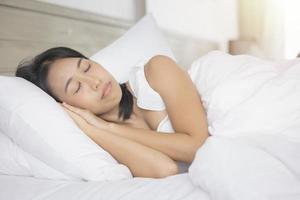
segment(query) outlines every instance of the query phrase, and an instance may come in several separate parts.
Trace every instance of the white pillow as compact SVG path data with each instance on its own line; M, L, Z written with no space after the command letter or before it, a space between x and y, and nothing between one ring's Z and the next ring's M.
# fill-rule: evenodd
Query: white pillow
M89 58L92 60L99 63L111 73L115 78L118 82L122 83L128 80L130 70L139 60L149 59L154 56L159 54L168 56L176 60L170 48L163 35L159 29L152 15L150 14L145 16L137 23L131 28L121 37L107 47L101 50Z
M70 179L96 180L100 181L107 180L117 180L133 177L127 167L119 164L111 155L101 148L80 130L73 121L58 103L35 85L24 79L17 77L0 76L0 129L25 151L32 155L32 156L64 174L64 178L73 177ZM52 174L42 174L47 178L53 178Z
M72 177L68 177L62 173L50 167L23 150L17 145L8 137L0 131L0 174L12 175L25 176L32 176L40 178L63 179L72 179Z

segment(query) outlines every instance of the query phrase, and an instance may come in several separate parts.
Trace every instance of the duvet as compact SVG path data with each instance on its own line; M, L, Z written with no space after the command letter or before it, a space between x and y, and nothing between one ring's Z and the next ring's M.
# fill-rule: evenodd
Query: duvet
M214 51L195 61L189 70L190 74L200 93L207 114L210 136L206 142L197 152L195 159L189 169L189 175L193 183L207 191L211 199L222 200L270 199L275 200L300 199L300 59L278 62L271 62L245 55L233 56L218 51Z

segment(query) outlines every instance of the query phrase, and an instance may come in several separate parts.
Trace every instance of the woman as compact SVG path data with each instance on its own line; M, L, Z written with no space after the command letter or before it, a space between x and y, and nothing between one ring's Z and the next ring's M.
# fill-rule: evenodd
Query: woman
M48 50L38 55L30 61L21 63L16 72L16 76L22 77L32 82L49 94L58 102L62 103L63 107L85 134L106 150L121 163L128 166L134 176L147 177L164 177L180 173L176 160L189 164L193 161L196 151L204 142L208 136L208 131L206 115L196 88L188 74L183 70L169 57L160 55L154 56L140 68L142 73L136 73L135 75L144 76L143 84L149 87L141 89L151 96L136 95L134 88L140 87L139 82L129 81L120 85L110 73L99 64L90 60L81 53L66 47L56 47ZM175 133L169 134L163 134L157 131L160 123L168 115ZM142 107L144 101L151 101L148 107ZM161 109L154 109L157 103L161 102Z

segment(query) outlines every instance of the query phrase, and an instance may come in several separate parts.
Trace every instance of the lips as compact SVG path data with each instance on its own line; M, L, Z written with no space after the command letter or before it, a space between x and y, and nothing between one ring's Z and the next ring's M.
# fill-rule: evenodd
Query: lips
M102 95L101 99L102 99L106 96L107 96L111 89L111 82L110 81L106 83L105 84L102 91Z

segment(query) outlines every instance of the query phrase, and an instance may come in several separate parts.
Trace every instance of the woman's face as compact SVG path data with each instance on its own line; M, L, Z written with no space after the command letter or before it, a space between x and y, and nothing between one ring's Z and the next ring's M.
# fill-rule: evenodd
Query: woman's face
M107 112L119 105L122 95L121 89L118 82L114 78L114 77L99 64L87 59L81 58L64 58L56 61L50 66L48 76L47 78L49 87L52 92L58 99L71 105L90 110L92 112L99 115Z

